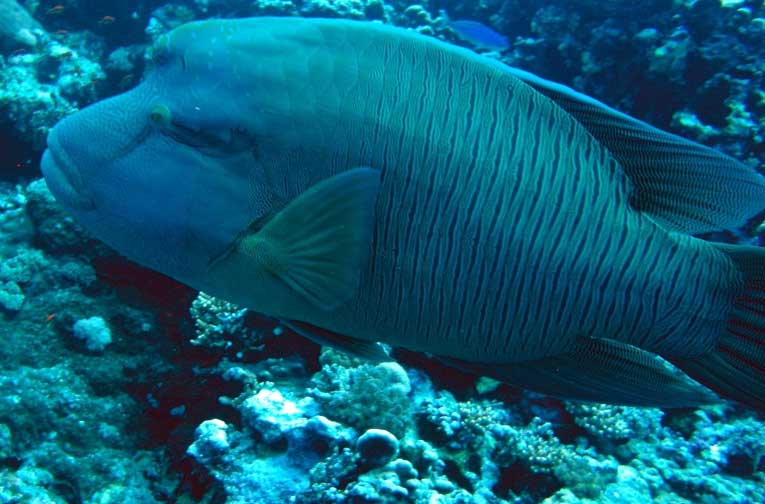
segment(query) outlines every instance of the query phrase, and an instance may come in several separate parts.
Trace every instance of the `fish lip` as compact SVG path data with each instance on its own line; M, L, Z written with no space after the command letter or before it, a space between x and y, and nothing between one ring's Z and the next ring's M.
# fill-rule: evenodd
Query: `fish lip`
M62 188L55 193L56 199L62 199L64 203L81 210L92 210L96 207L93 200L86 190L80 173L76 166L71 160L60 143L54 127L49 133L47 141L47 148L43 155L41 167L46 179L56 182Z

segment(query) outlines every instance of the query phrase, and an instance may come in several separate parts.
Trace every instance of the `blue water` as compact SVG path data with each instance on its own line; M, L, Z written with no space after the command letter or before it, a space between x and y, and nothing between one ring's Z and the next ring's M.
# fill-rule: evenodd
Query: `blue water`
M85 233L54 199L41 179L39 164L48 130L59 120L92 103L135 86L147 70L151 44L169 30L195 19L268 15L313 16L374 20L420 31L577 89L643 121L713 147L759 170L765 165L765 7L756 0L645 0L631 3L587 0L453 2L437 0L414 4L391 0L208 0L165 2L0 1L0 503L143 503L166 502L249 503L631 503L765 503L765 416L732 401L699 408L667 410L578 403L543 396L455 370L421 354L398 350L395 362L378 365L310 342L267 318L202 293L132 263ZM705 238L763 246L762 214L743 227ZM443 14L485 27L465 37L456 32Z

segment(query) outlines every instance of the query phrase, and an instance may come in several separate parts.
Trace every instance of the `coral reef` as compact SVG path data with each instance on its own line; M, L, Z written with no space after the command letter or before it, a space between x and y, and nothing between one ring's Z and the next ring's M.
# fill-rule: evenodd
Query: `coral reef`
M77 320L73 327L73 331L74 337L82 341L86 349L93 352L100 352L104 350L108 344L112 342L111 331L106 322L102 317L96 316Z
M0 3L0 52L6 53L33 48L38 44L40 36L44 31L41 25L34 19L30 13L26 10L15 0L2 0Z
M37 149L43 148L47 132L57 121L74 112L79 108L95 100L97 96L96 88L105 75L101 67L77 51L50 39L38 53L19 54L4 60L0 58L0 124L12 131L14 137L27 142Z
M215 347L220 346L229 347L232 343L225 338L244 330L246 310L226 301L217 299L204 293L200 292L192 304L190 310L190 315L194 319L196 336L191 342L195 345Z
M765 43L765 6L753 0L643 0L632 3L588 0L451 2L388 0L196 0L111 2L21 2L0 0L0 271L0 502L105 503L129 502L328 503L620 503L765 502L765 422L762 414L727 404L687 410L666 411L558 401L464 375L425 359L398 353L399 363L373 364L306 341L270 320L132 265L86 235L57 204L39 177L37 162L48 129L61 118L94 101L129 88L141 79L150 45L160 35L188 20L217 16L280 15L332 16L388 22L461 44L442 16L480 20L508 36L513 46L498 59L575 87L642 119L716 147L759 167L765 162ZM764 243L755 224L732 238Z
M408 429L411 415L410 404L407 397L411 389L409 378L403 368L398 363L388 362L375 365L361 362L343 355L338 359L336 350L326 349L319 360L322 365L321 371L312 378L313 387L308 391L326 410L329 417L363 431L375 427L386 429L401 437ZM345 363L336 362L344 359Z

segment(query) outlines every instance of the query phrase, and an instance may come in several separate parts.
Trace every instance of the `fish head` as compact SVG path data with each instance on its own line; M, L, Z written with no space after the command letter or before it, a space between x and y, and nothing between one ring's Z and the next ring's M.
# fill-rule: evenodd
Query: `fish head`
M215 23L197 23L198 27L181 28L161 38L154 47L153 67L144 81L132 90L91 105L59 122L50 132L41 167L53 196L92 234L131 259L198 288L205 288L205 275L211 259L228 247L245 227L272 211L275 199L258 158L258 138L272 127L257 111L267 99L259 94L251 75L242 75L241 44L227 47L224 38L212 33Z

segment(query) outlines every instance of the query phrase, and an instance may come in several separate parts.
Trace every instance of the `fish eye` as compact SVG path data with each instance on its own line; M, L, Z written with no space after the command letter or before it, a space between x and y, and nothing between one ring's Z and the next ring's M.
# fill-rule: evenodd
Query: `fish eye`
M156 105L152 110L149 116L151 122L159 126L169 126L172 122L172 115L168 107L164 105Z
M211 156L223 156L241 152L251 149L254 144L254 137L241 127L218 130L214 128L203 129L183 124L179 117L174 117L170 109L165 104L157 104L151 110L149 117L150 123L156 127L158 131L177 142L199 150Z

